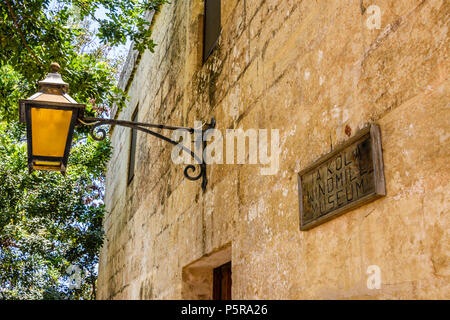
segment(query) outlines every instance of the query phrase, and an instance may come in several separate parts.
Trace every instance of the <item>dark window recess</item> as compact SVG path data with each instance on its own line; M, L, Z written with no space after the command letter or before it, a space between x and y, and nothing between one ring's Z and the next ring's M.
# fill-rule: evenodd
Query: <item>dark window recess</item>
M227 263L214 269L213 272L213 300L231 300L231 287L232 283L231 272L231 262Z
M129 156L128 177L128 182L129 184L132 180L134 176L135 164L136 144L136 141L137 131L133 128L131 132L130 151ZM136 122L138 113L136 107L136 109L133 114L131 121Z
M220 34L221 28L221 0L205 0L204 27L204 32L203 55L203 62L205 62L208 58L214 49L217 43Z

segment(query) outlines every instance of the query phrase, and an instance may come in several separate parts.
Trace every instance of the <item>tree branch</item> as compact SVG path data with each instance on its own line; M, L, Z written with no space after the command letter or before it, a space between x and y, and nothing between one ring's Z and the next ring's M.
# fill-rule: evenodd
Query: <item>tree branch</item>
M6 0L6 3L10 14L13 20L13 23L18 32L23 44L28 51L38 63L41 66L43 66L43 64L41 60L37 57L28 45L20 27L17 21L16 17L9 1L10 0Z

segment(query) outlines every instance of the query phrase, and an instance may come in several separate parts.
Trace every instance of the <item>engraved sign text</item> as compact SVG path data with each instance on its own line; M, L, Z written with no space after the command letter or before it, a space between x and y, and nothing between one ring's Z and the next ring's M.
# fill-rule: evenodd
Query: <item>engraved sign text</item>
M336 216L385 194L384 187L384 177L380 169L382 170L381 145L378 126L372 125L349 141L332 152L316 161L313 165L299 173L299 192L301 229L305 230L322 223Z

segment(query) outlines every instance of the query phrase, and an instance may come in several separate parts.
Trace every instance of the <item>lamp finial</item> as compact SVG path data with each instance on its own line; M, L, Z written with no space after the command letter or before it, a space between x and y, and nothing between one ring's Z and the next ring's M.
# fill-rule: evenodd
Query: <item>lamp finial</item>
M57 73L60 69L60 65L56 62L52 62L50 65L50 71L53 73Z

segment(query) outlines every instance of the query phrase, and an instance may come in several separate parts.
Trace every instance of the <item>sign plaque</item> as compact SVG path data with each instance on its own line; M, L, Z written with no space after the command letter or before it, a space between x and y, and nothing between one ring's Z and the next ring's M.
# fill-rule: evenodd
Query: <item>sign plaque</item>
M330 153L323 156L298 174L299 192L300 230L307 230L385 195L386 195L383 165L380 130L378 125L372 124L338 147Z

